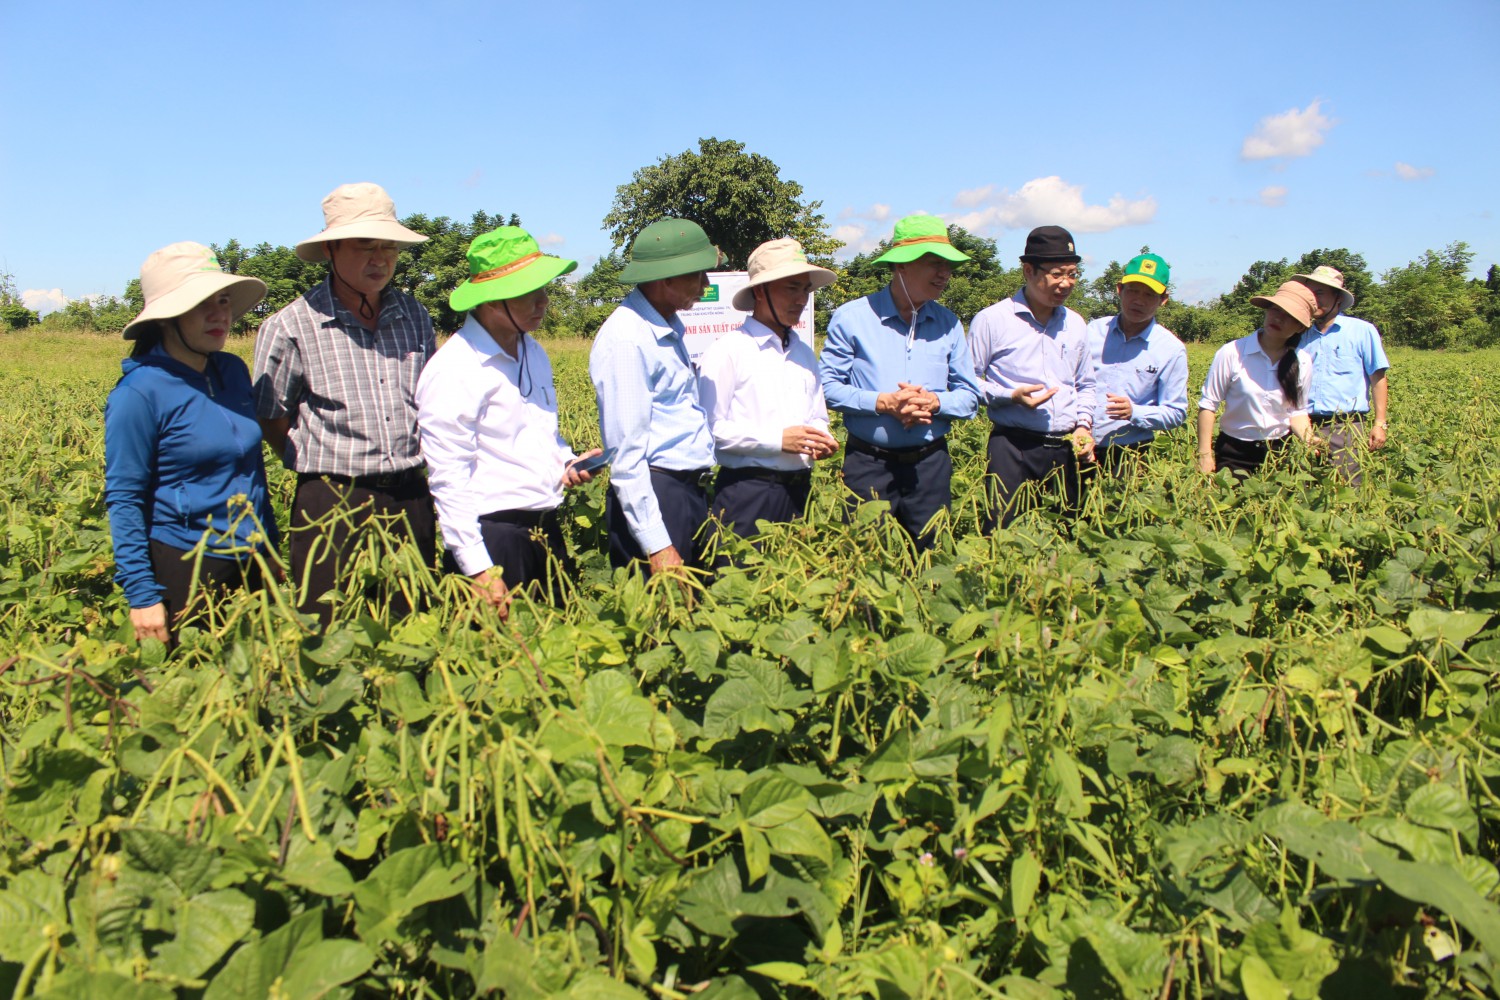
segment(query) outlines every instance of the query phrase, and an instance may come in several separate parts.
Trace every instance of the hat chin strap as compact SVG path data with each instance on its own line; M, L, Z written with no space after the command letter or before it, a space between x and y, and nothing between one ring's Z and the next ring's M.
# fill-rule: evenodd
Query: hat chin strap
M527 399L535 388L534 378L530 371L526 339L526 331L520 327L508 305L508 300L502 299L499 302L512 326L518 333L518 386L523 399ZM525 384L529 381L533 384L529 387Z
M181 332L180 326L176 317L169 321L171 331L175 334L180 346L189 353L196 355L204 359L206 363L212 352L205 352L199 351L189 346L186 341Z
M377 314L365 293L351 284L338 273L333 255L329 252L328 259L330 272L335 279L345 285L351 291L358 295L360 299L360 305L357 311L362 318L373 322L376 318Z
M766 291L765 300L774 321L777 325L776 331L779 335L784 349L789 347L791 332L791 325L786 323L780 316L771 297L769 290Z

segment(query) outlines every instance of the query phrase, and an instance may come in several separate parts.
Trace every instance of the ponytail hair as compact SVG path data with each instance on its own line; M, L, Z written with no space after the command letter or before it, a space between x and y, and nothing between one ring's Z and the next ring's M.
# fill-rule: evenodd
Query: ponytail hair
M1300 397L1300 364L1298 356L1298 347L1306 329L1287 339L1285 352L1278 362L1276 376L1288 405L1299 409L1303 402Z

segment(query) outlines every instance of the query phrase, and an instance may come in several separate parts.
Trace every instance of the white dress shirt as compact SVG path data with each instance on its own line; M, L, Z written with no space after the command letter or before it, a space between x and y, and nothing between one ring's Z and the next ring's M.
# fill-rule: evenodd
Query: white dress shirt
M703 407L707 412L718 464L727 468L759 467L785 471L809 469L813 460L809 456L782 451L782 432L788 427L806 425L829 431L828 413L819 382L817 361L810 347L793 334L784 349L780 335L750 316L740 328L717 339L700 358L700 391Z
M1290 433L1290 418L1308 414L1307 402L1312 378L1312 360L1308 352L1298 349L1300 405L1289 405L1277 379L1276 364L1263 351L1258 331L1222 346L1216 353L1205 381L1198 406L1200 410L1216 411L1222 401L1224 410L1220 423L1220 432L1243 441L1263 441L1281 438Z
M552 509L562 503L564 467L576 457L558 433L557 402L550 359L537 341L525 336L517 346L526 367L502 349L471 313L459 331L442 346L423 370L416 392L421 447L445 542L464 574L472 576L493 566L479 531L478 517L495 511Z

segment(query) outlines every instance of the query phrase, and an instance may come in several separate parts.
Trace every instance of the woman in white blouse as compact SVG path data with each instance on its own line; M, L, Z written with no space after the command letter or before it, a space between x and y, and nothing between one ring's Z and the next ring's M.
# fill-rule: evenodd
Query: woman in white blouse
M1312 292L1298 282L1285 282L1272 296L1256 296L1251 303L1264 309L1264 324L1257 332L1222 346L1214 357L1199 400L1197 461L1201 471L1210 475L1220 468L1230 468L1238 478L1249 475L1261 467L1270 452L1287 444L1293 436L1310 445L1313 439L1307 401L1313 366L1309 354L1297 348L1302 336L1312 323L1318 306ZM1217 438L1213 436L1215 416L1221 403L1225 406Z
M537 585L555 601L561 591L547 575L553 559L571 576L571 566L557 514L564 489L588 481L592 476L574 466L580 460L559 434L556 395L551 365L544 349L527 335L540 327L549 301L546 285L577 268L576 262L541 253L535 238L519 227L505 226L474 239L467 254L471 275L449 296L452 309L468 313L464 325L439 349L421 373L416 394L421 445L446 547L462 572L471 578L476 594L506 616L514 589Z

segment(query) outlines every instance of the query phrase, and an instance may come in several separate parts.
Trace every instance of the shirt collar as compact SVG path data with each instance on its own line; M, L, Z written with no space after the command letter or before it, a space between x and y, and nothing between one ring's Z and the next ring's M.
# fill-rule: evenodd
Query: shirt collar
M764 341L773 346L780 346L782 341L781 335L775 330L751 316L746 316L741 329L758 342ZM794 330L789 335L786 349L789 350L792 342L797 338Z
M888 285L869 296L872 308L876 314L882 321L893 318L904 325L909 321L902 318L895 304L891 286ZM919 325L927 318L935 313L928 307L936 304L936 300L930 300L923 303L916 313L916 320Z
M1258 353L1269 358L1265 353L1261 344L1260 337L1260 330L1258 330L1248 338L1249 344L1246 353Z
M1141 332L1133 337L1127 336L1119 324L1119 315L1117 315L1111 318L1111 330L1119 333L1123 341L1127 343L1138 341L1147 342L1155 328L1156 322L1154 317Z
M645 322L652 327L657 340L664 340L675 334L680 337L685 333L685 326L679 316L674 315L671 321L664 320L639 289L635 287L622 302L622 306L631 309Z
M515 363L516 359L505 353L494 338L482 325L471 310L466 316L465 322L458 330L456 335L461 337L474 351L486 360L493 358L498 354L503 361Z
M345 307L334 294L332 284L333 279L329 275L313 292L320 293L315 303L309 295L309 304L314 306L324 317L324 326L338 321L344 325L352 325L362 330L367 330L358 320L354 313ZM391 318L406 318L406 306L403 296L396 294L391 286L387 285L381 292L377 305L377 330L379 329L381 317L385 316L388 309L392 311Z

